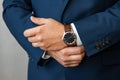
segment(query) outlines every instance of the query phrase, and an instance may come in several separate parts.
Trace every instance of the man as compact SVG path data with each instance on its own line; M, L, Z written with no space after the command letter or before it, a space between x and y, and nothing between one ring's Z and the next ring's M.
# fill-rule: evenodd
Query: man
M11 32L19 43L27 52L29 56L28 80L120 80L120 39L120 0L56 0L52 1L46 0L4 0L3 6L4 8L3 17L7 25Z

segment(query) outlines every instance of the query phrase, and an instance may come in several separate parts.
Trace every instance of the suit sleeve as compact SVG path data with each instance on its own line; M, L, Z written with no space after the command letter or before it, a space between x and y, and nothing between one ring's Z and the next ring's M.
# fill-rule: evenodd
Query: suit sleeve
M23 34L24 30L29 29L27 28L31 28L37 26L30 21L30 17L32 14L32 10L30 0L4 0L3 5L4 10L3 11L3 17L6 24L10 31L19 43L27 52L30 57L35 61L36 61L36 64L39 60L41 56L42 58L43 51L41 49L32 47L31 43L28 42L27 38L25 38Z
M76 27L76 28L78 31L78 33L81 39L86 51L86 55L89 56L91 56L95 54L116 44L119 42L120 42L120 0L118 0L114 5L102 12L96 13L83 19L79 20L75 22L74 23Z

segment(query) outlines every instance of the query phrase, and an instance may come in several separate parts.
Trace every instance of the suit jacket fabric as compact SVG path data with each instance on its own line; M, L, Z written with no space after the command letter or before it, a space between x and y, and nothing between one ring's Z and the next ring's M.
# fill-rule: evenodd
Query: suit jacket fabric
M28 80L120 80L120 35L120 0L51 0L4 0L3 5L4 9L3 13L3 17L10 31L21 46L25 49L29 56L28 73ZM66 68L62 66L56 61L52 58L51 58L47 60L42 60L41 57L43 53L43 51L38 48L34 48L23 35L24 30L37 26L30 21L30 16L33 15L39 17L48 18L52 18L62 23L71 24L69 23L74 23L85 48L86 52L86 56L81 64L77 67L70 68Z

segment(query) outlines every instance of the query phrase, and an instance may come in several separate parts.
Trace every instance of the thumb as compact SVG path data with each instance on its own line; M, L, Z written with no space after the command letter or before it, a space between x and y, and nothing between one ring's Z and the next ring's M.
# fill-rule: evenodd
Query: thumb
M32 22L38 25L42 25L45 24L45 19L43 18L39 18L32 16L30 18Z

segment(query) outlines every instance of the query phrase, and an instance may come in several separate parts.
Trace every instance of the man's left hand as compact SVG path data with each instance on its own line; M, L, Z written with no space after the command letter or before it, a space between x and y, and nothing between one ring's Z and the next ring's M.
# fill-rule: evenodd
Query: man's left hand
M58 51L47 51L47 54L51 56L53 58L59 63L63 66L66 67L76 67L80 65L82 61L85 56L85 50L83 45L82 45L78 47L68 47Z
M63 42L62 37L64 33L64 25L57 21L53 19L49 18L41 18L31 17L31 21L36 24L39 25L35 27L30 29L25 30L24 35L24 36L28 38L29 42L31 42L34 47L39 47L44 50L59 50L65 48L67 45Z

